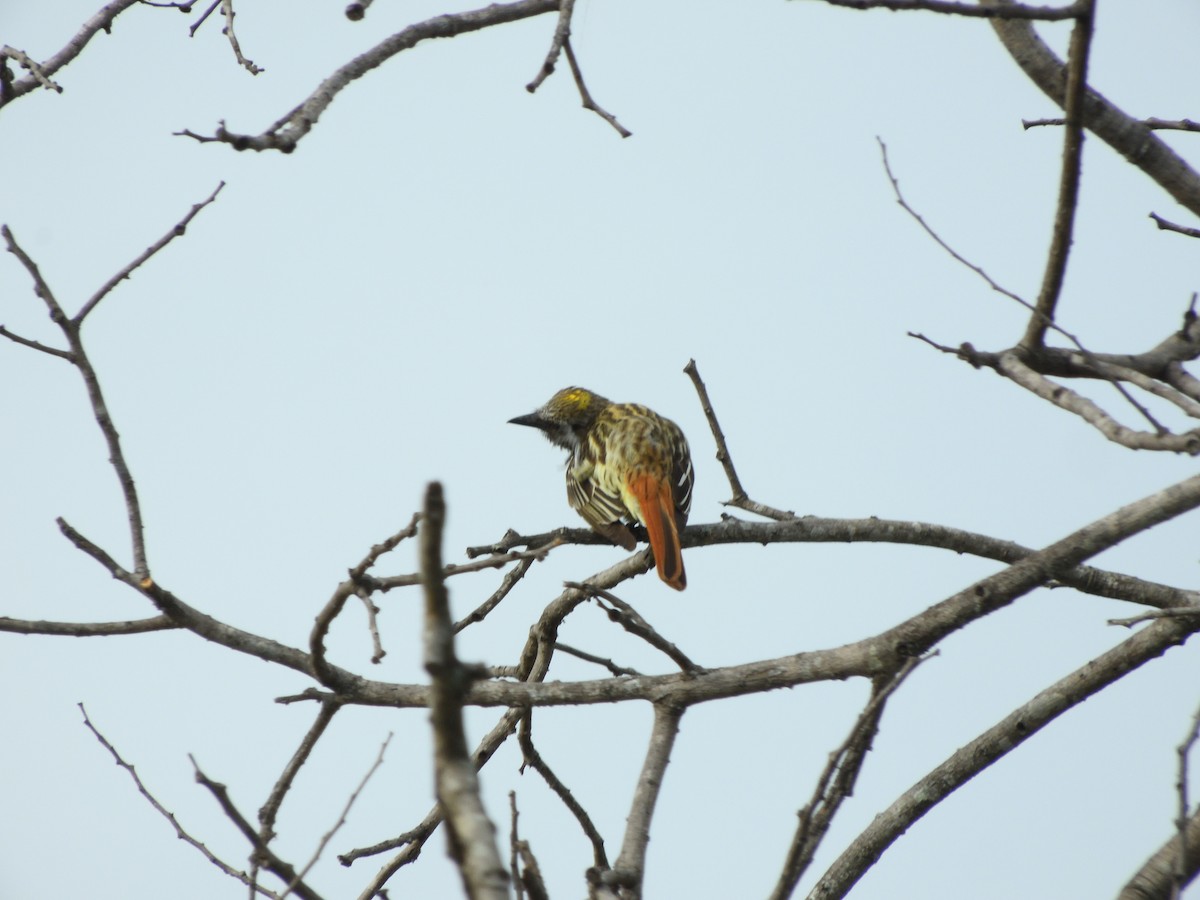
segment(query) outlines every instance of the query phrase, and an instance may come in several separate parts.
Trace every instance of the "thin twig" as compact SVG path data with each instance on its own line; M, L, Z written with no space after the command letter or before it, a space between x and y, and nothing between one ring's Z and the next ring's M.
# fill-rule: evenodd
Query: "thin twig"
M225 815L252 845L257 863L275 875L286 884L290 885L293 892L305 900L322 900L320 895L297 877L294 867L276 855L260 838L249 822L237 808L230 797L226 786L209 778L200 768L194 757L189 753L189 759L193 765L196 781L208 790L216 800ZM294 878L296 883L292 885Z
M671 642L662 637L637 611L610 591L586 583L567 581L563 584L568 588L584 592L595 598L606 600L617 608L609 611L602 604L598 604L609 616L610 620L618 623L627 631L642 639L671 658L683 671L692 674L700 674L708 670L693 662Z
M253 75L257 75L265 70L257 66L250 60L244 56L234 30L234 23L235 13L233 9L233 0L221 0L222 13L226 23L223 32L227 37L238 63Z
M324 640L334 621L341 612L350 596L360 596L368 606L368 622L373 642L374 652L372 660L376 662L383 658L383 650L370 598L370 592L379 589L377 579L368 579L368 572L383 554L390 552L404 540L416 535L419 513L415 513L409 523L381 542L374 545L357 565L348 571L348 578L336 586L332 595L315 619L309 638L309 645L313 674L322 684L335 690L342 681L326 659Z
M59 51L30 70L30 75L12 82L0 81L0 107L43 86L60 70L74 60L98 33L111 33L112 25L117 16L137 4L139 0L110 0L88 19Z
M67 360L68 362L72 361L72 357L69 351L45 345L35 340L28 339L16 334L8 329L4 326L0 324L0 335L14 342L38 351Z
M373 775L383 764L385 752L394 734L389 732L382 744L375 760L348 798L338 819L330 829L323 835L310 860L287 886L280 896L285 899L315 865L330 841L345 823L351 808Z
M1078 337L1065 329L1053 320L1051 307L1049 313L995 282L982 268L967 260L945 241L906 200L901 191L898 180L891 169L886 144L877 137L881 150L883 164L899 206L915 220L929 236L955 260L977 274L995 291L1015 301L1031 313L1030 326L1035 320L1041 324L1043 338L1045 329L1052 330L1068 339L1100 372L1100 362L1093 353L1084 346ZM1101 376L1113 386L1151 425L1160 436L1170 437L1169 433L1151 414L1148 409L1134 398L1118 379L1109 374ZM964 351L971 348L967 343L958 351L950 351L920 335L909 332L910 336L919 338L944 351L953 352L975 365L979 365L968 357ZM1040 349L1045 345L1040 340L1036 346L1023 348L1025 352ZM1067 390L1049 382L1054 389ZM1058 259L1065 267L1065 255ZM1154 449L1168 449L1163 446Z
M445 564L442 576L446 578L467 573L502 567L514 562L530 559L536 561L542 561L550 551L564 542L552 534L547 541L522 552L509 552L468 563L458 564ZM373 586L383 593L397 588L412 586L421 583L419 573L382 577L374 580ZM601 537L596 543L607 543ZM468 550L468 556L472 555Z
M317 743L342 705L336 696L328 695L322 699L319 712L291 758L281 773L265 802L258 812L258 820L260 824L259 836L263 843L269 843L275 836L274 826L279 809L302 766L306 763Z
M1140 124L1151 130L1176 130L1190 132L1200 132L1200 124L1187 118L1176 120L1170 120L1154 117L1150 117L1140 120ZM1022 118L1022 127L1027 130L1034 127L1055 126L1061 126L1066 123L1066 119L1058 117L1027 120Z
M395 55L428 40L451 37L556 11L561 0L515 0L509 3L495 3L480 9L439 15L407 27L391 35L369 50L356 56L323 80L310 95L258 135L230 133L222 120L214 135L205 136L188 129L175 133L202 142L218 141L229 144L237 150L277 150L284 153L292 152L342 90Z
M594 112L611 125L623 139L632 136L632 132L627 129L610 113L596 103L587 88L569 37L565 39L563 47L579 94L583 108Z
M453 627L454 634L458 634L468 626L483 621L515 587L533 565L538 557L530 556L521 560L510 570L506 573L500 585L487 600L466 616L456 622Z
M1149 216L1156 224L1160 230L1165 230L1170 231L1194 238L1200 238L1200 229L1193 227L1180 225L1169 221L1155 213L1151 212Z
M795 514L764 505L750 499L741 484L728 449L724 434L719 424L704 383L700 376L694 359L690 359L683 370L691 379L699 397L703 411L708 422L717 447L716 458L721 463L731 487L732 497L726 504L780 521L795 519Z
M191 26L189 30L189 37L193 37L198 30L212 14L222 2L222 0L213 0L201 15Z
M578 658L604 667L615 676L625 676L636 677L642 674L635 669L618 665L612 660L594 655L557 640L554 645L556 650Z
M535 92L549 75L553 73L556 63L565 43L569 39L571 21L575 0L561 0L559 7L559 13L551 43L544 61L538 73L532 81L526 85L526 90L531 93Z
M521 720L518 737L523 757L521 772L527 764L538 773L576 819L584 834L592 845L594 866L605 870L609 867L603 838L586 811L573 794L551 769L534 745L532 737L532 710L525 710Z
M211 863L227 875L248 885L252 882L246 873L235 869L217 857L202 843L190 835L179 823L174 814L168 811L149 791L139 777L134 766L124 760L117 750L96 727L89 718L83 703L78 703L85 725L113 758L117 765L127 771L139 792L155 810L167 820L175 830L177 837L196 849ZM278 896L273 892L259 886L258 891L264 895L273 898Z
M77 324L81 324L96 306L122 281L130 278L133 272L175 239L184 235L189 224L202 210L214 202L225 185L222 180L207 198L193 205L188 213L154 243L102 285L84 304L72 319Z
M1186 618L1200 616L1200 597L1197 601L1197 608L1172 608L1152 610L1132 617L1124 618L1114 618L1107 620L1107 624L1129 628L1144 622L1167 618Z
M515 888L516 900L524 900L524 889L519 872L519 841L518 820L519 816L516 799L516 793L513 789L509 793L510 815L510 875Z

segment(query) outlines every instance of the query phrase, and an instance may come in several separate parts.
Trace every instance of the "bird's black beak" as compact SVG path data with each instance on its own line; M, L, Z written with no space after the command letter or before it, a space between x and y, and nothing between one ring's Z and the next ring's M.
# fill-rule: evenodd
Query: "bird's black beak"
M534 427L543 430L547 429L548 424L539 413L535 412L510 419L508 423Z

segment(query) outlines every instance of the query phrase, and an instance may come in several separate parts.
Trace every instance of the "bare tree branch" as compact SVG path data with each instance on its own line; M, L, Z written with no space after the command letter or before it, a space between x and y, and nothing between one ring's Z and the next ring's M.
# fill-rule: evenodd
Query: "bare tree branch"
M371 778L383 763L386 750L394 734L389 733L382 744L375 760L348 798L337 821L321 838L309 861L288 885L281 895L281 900L289 895L316 864L329 842L345 823L351 809Z
M664 702L656 702L654 706L654 720L645 759L634 793L621 850L612 870L588 874L602 885L623 889L621 895L636 899L641 897L641 888L644 877L647 845L650 839L650 826L684 709Z
M558 57L562 51L564 44L569 40L571 20L574 8L574 0L562 0L559 4L559 14L551 44L543 64L538 73L532 81L526 85L526 90L531 93L535 92L549 75L553 73Z
M76 367L84 381L94 417L108 446L110 463L114 469L124 498L129 528L135 577L148 580L149 574L140 501L117 431L110 414L94 368L82 342L81 327L86 317L113 287L184 231L188 223L204 208L213 202L223 183L206 200L197 205L162 238L116 275L88 300L74 317L68 317L35 263L18 244L7 226L0 226L0 234L5 240L8 251L18 258L34 282L35 292L47 306L52 320L60 327L70 350L54 354L67 359Z
M656 649L664 653L686 673L702 673L707 669L696 664L673 644L661 635L632 607L610 591L583 583L568 581L564 583L566 587L582 591L592 596L598 600L603 599L613 605L614 609L607 609L602 604L598 604L607 614L610 620L620 624L627 632L641 638Z
M1169 221L1152 212L1148 215L1156 224L1160 230L1166 230L1181 234L1185 236L1196 238L1200 238L1200 229L1188 226L1183 226Z
M323 699L317 716L277 780L265 802L258 812L258 820L260 824L259 837L263 844L267 844L276 837L274 827L278 811L302 766L307 762L317 742L325 732L341 705L334 696Z
M596 103L588 90L584 81L581 69L568 36L564 41L563 48L581 99L583 108L594 112L611 125L623 139L632 136L632 132L627 129L610 113Z
M36 620L25 620L6 617L0 617L0 632L82 637L127 635L153 632L181 628L179 624L167 617L162 615L138 620L86 623L79 623Z
M844 801L851 796L861 770L879 728L886 702L914 669L930 656L910 657L893 676L878 678L873 685L871 696L845 740L829 757L829 761L818 779L809 803L798 812L799 822L778 881L768 900L784 900L792 896L800 879L807 870L834 817Z
M508 878L496 844L494 826L483 807L476 768L468 752L462 717L463 701L476 674L457 659L441 556L442 533L446 512L440 483L432 482L426 492L420 538L420 566L424 584L424 664L432 679L430 715L434 735L436 792L448 827L448 853L458 866L469 900L507 900Z
M10 82L7 78L0 78L0 107L34 90L40 86L56 89L61 93L61 88L49 81L57 72L76 58L93 38L102 31L108 34L114 21L122 12L137 4L140 0L111 0L87 20L64 47L44 62L30 65L30 75ZM0 58L1 65L4 57L16 58L5 52ZM27 60L32 61L20 51L13 51L20 54Z
M206 136L187 130L175 133L202 142L226 142L237 150L278 150L284 153L291 153L301 140L312 128L337 95L351 83L399 53L412 48L423 41L435 38L447 38L555 11L559 8L559 0L517 0L511 3L495 4L472 11L441 15L409 26L344 65L327 77L307 99L258 135L240 134L228 131L222 121L214 135Z
M1111 441L1127 448L1167 451L1195 455L1200 454L1200 428L1179 434L1137 431L1119 423L1094 402L1061 385L1054 383L1033 370L1012 350L1000 354L998 370L1012 381L1039 397L1083 419Z
M576 819L592 846L594 866L600 869L607 869L609 865L606 853L604 840L588 814L573 794L551 769L534 745L532 737L532 710L524 710L518 734L523 757L522 772L526 765L532 767L543 779Z
M202 210L214 202L225 185L225 181L221 181L210 195L204 200L192 206L189 212L158 240L106 282L81 308L71 319L78 326L107 295L122 281L130 278L133 272L176 238L184 235L189 224Z
M275 893L266 889L253 885L249 876L221 860L202 843L190 835L179 823L175 816L164 807L149 791L139 777L134 766L124 760L115 748L96 727L91 721L83 704L76 704L82 713L85 725L113 758L116 764L122 768L129 774L141 796L161 815L169 822L176 832L177 837L196 849L211 863L227 875L253 887L257 892L272 898L278 897Z
M958 751L916 783L870 824L827 870L809 894L809 900L836 900L844 897L890 845L932 807L1062 714L1148 661L1162 655L1168 648L1182 643L1195 629L1183 620L1161 620L1143 630L1042 691Z
M1084 4L1079 2L1064 7L1034 6L1014 4L1000 7L993 7L939 0L824 0L828 5L858 10L885 9L892 11L928 11L937 13L979 18L1057 21L1077 17Z
M235 13L233 9L233 0L221 0L221 8L225 23L223 32L227 37L238 63L252 75L256 75L266 70L257 66L249 59L244 56L234 30L234 23Z
M193 764L196 781L207 789L213 796L226 816L252 845L256 862L271 872L291 888L291 892L306 900L322 900L321 896L301 880L291 865L279 857L260 839L258 834L236 807L229 795L226 785L211 780L201 769L189 753L189 758Z
M1178 202L1196 215L1200 215L1200 178L1184 159L1174 152L1143 123L1127 114L1093 89L1088 88L1081 111L1085 127L1111 146L1129 162L1147 174ZM1030 22L1010 18L996 17L990 23L1008 52L1029 78L1056 104L1065 109L1066 76L1064 64L1036 34ZM981 0L980 8L999 9L1012 8L1008 0Z
M726 504L773 519L781 521L795 519L795 513L782 511L751 500L742 487L727 446L725 436L718 422L705 385L700 376L694 359L690 359L683 370L693 382L717 446L716 458L721 463L731 487L732 497Z
M1062 291L1073 234L1078 200L1083 141L1082 108L1087 81L1087 67L1093 29L1093 1L1078 3L1069 51L1064 107L1066 114L1063 156L1060 174L1059 193L1051 244L1035 312L1030 318L1020 346L1026 348L1042 346L1048 322L1054 322L1057 304Z

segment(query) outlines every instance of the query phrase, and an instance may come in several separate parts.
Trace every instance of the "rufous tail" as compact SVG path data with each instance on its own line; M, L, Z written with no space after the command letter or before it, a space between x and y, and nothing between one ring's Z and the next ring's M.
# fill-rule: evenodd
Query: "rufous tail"
M686 580L670 485L666 480L659 480L647 474L630 478L627 486L639 504L642 522L646 528L659 576L664 582L680 592L686 588Z

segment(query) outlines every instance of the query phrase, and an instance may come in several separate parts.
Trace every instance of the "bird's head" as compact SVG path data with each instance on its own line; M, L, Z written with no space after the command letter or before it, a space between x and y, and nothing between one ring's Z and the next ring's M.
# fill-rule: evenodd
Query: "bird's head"
M542 431L549 440L559 446L572 450L578 446L583 436L603 409L611 404L607 399L586 389L572 386L561 390L554 394L547 403L532 413L511 419L509 423L535 427Z

